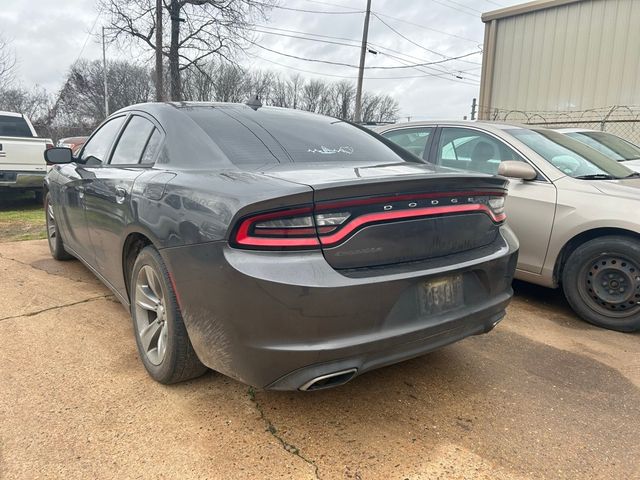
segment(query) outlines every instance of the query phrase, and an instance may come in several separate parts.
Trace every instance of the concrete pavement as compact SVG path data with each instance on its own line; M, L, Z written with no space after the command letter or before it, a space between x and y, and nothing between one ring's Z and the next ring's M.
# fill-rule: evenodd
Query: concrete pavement
M253 391L244 385L212 372L194 381L167 387L150 380L138 359L128 313L79 262L56 262L50 258L45 240L0 244L0 470L0 479L65 478L270 478L439 479L640 478L640 347L639 336L601 330L578 321L558 293L521 284L506 319L491 334L472 338L420 358L366 374L345 386L328 391L311 393Z

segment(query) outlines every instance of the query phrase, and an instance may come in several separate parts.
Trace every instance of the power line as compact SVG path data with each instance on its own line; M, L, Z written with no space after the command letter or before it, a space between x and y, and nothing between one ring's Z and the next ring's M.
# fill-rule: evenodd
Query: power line
M279 28L266 25L256 24L251 24L250 26L259 28L263 28L278 31L298 34L316 37L333 39L334 40L340 40L353 42L358 43L361 41L345 37L332 36L328 35L305 32L297 30Z
M78 61L81 57L85 49L89 39L91 36L100 17L103 11L99 11L95 18L90 30L89 31L86 36L85 40L76 60L74 63L77 63Z
M345 75L331 74L323 72L318 72L294 67L269 59L255 55L251 55L254 57L266 62L292 70L321 76L330 77L349 79L355 79L358 77L351 75ZM371 77L367 76L367 80L386 80L409 79L413 79L430 77L434 77L455 82L456 83L464 83L466 82L461 82L457 79L445 77L427 73L422 75L399 76L389 77Z
M255 28L254 27L253 31L277 36L281 36L329 44L333 44L355 48L361 48L358 45L306 37L296 35L292 35L275 32L270 32ZM404 57L410 57L412 62L418 61L422 63L430 63L430 61L401 52L393 49L369 42L368 44L376 49L380 53L395 58L400 58L386 52L393 52ZM317 36L327 38L357 42L357 40L343 37L335 37L324 35L298 31L258 25L252 25L255 27L271 28L275 30L294 33L298 33L302 35ZM433 67L427 67L442 74L455 76L461 73L467 73L466 71L458 69L446 70L440 70ZM473 76L478 74L469 74ZM402 59L406 62L409 60Z
M379 52L383 55L386 55L407 66L411 67L428 75L433 76L438 76L442 77L451 76L455 77L460 80L465 80L463 77L459 76L454 72L443 70L439 70L435 68L431 67L425 67L435 71L439 73L433 73L426 72L419 67L413 67L405 60L397 56L382 52ZM471 81L471 79L466 79Z
M343 66L351 68L359 68L358 66L341 62L330 61L328 60L312 59L282 52L269 48L252 41L248 42L261 49L280 55L295 59L309 62L329 64L330 65ZM481 53L477 51L468 53L455 57L450 57L437 61L420 63L411 65L399 66L370 66L364 68L366 69L376 69L381 70L420 67L448 62L448 61L457 60Z
M330 6L341 8L349 10L360 10L357 8L351 7L334 3L327 2L316 0L304 0L311 3L312 3Z
M443 2L444 1L436 0L430 0L436 3L446 7L474 17L476 19L478 15L454 6Z
M356 44L360 42L360 40L344 37L333 36L308 32L304 32L299 30L286 29L268 26L268 25L253 24L252 27L264 29L274 30L278 32L284 32L315 37L325 38L335 40L342 40ZM427 60L378 44L379 43L368 42L368 44L378 50L386 50L406 57L410 57L419 62L430 62ZM465 62L475 65L479 68L481 64L474 62ZM446 55L436 52L441 57L447 58ZM309 40L316 40L314 39L309 39L305 37L292 37L295 38L301 38ZM359 47L359 45L342 44L346 46L354 46Z
M412 44L430 53L435 54L449 60L463 58L461 57L450 57L446 55L436 51L432 50L421 45L407 37L399 31L390 25L381 18L375 13L373 13L376 18L388 28L399 36L407 41Z
M265 30L253 29L252 31L260 33L291 38L301 39L304 40L318 42L327 44L331 44L345 46L349 47L360 48L359 46L345 43L315 38L310 38L301 36L282 33L274 32L270 32Z
M300 8L287 7L276 5L267 4L262 2L255 2L258 4L266 7L278 9L283 10L293 11L305 13L322 14L340 15L349 14L353 14L364 13L364 10L344 11L334 11L316 10L298 9Z
M456 38L478 44L478 40L472 39L448 32L432 28L383 13L378 11L372 10L372 13L407 24L429 31ZM353 13L357 12L362 13L362 11L356 8L338 4L320 1L321 0L304 0L311 3L319 4L341 8L354 11ZM486 1L502 7L503 5L490 0L484 0ZM446 7L455 8L445 4ZM462 12L465 13L472 15L468 12ZM481 13L478 9L477 12Z
M396 17L379 12L373 12L378 15L407 24L429 31L438 33L456 38L474 43L475 44L480 43L476 40L465 37L459 35L446 32L429 27L416 23L409 21Z
M460 3L454 0L443 0L447 2L461 7L467 9L481 14L483 12L474 8Z

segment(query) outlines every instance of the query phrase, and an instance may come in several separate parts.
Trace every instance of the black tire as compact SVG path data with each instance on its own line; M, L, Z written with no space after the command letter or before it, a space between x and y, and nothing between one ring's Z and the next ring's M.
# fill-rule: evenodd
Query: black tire
M43 203L43 191L41 190L37 190L39 191L34 191L34 198L36 203L42 205Z
M55 218L51 201L50 193L47 192L44 200L45 220L47 237L50 251L53 258L60 261L65 261L75 258L65 250L63 240L60 234Z
M640 241L631 238L619 236L606 236L586 242L573 251L567 260L562 273L562 285L564 293L573 310L584 320L597 326L623 332L630 332L640 330Z
M205 373L207 369L198 358L189 339L169 276L165 265L158 251L153 246L147 246L141 250L136 259L131 274L130 282L131 312L137 347L141 359L147 371L152 378L163 384L171 384L195 378ZM137 287L139 278L149 272L148 267L152 270L158 284L155 288L160 288L162 297L158 296L159 304L162 308L162 328L158 333L159 338L165 330L164 352L161 358L153 357L153 348L143 345L141 333L148 326L157 321L160 317L158 310L152 311L139 306L138 302L148 303L149 297L144 296ZM156 350L156 356L161 347L157 339ZM147 290L150 294L154 292Z

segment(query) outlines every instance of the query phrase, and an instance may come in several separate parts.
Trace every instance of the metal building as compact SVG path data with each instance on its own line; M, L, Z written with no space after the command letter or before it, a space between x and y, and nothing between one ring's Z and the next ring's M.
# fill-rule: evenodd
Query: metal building
M485 26L484 51L479 102L479 118L509 120L531 123L554 124L548 117L554 117L558 125L590 120L597 126L597 120L613 121L613 116L637 121L640 116L640 0L540 0L489 12L481 15Z

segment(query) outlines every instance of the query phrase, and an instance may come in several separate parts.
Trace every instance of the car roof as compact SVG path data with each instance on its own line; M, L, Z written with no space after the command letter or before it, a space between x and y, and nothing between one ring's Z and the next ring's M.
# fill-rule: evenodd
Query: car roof
M561 128L555 130L558 131L562 133L568 133L589 132L599 132L598 130L582 128Z
M433 126L457 126L464 127L475 126L490 129L504 130L513 129L524 128L528 129L534 127L517 123L503 122L498 122L482 120L473 121L457 120L431 120L429 121L419 121L405 122L388 125L374 128L375 131L382 132L400 127L403 128Z
M13 112L4 111L0 111L0 115L6 116L17 117L23 117L23 115L19 113Z

